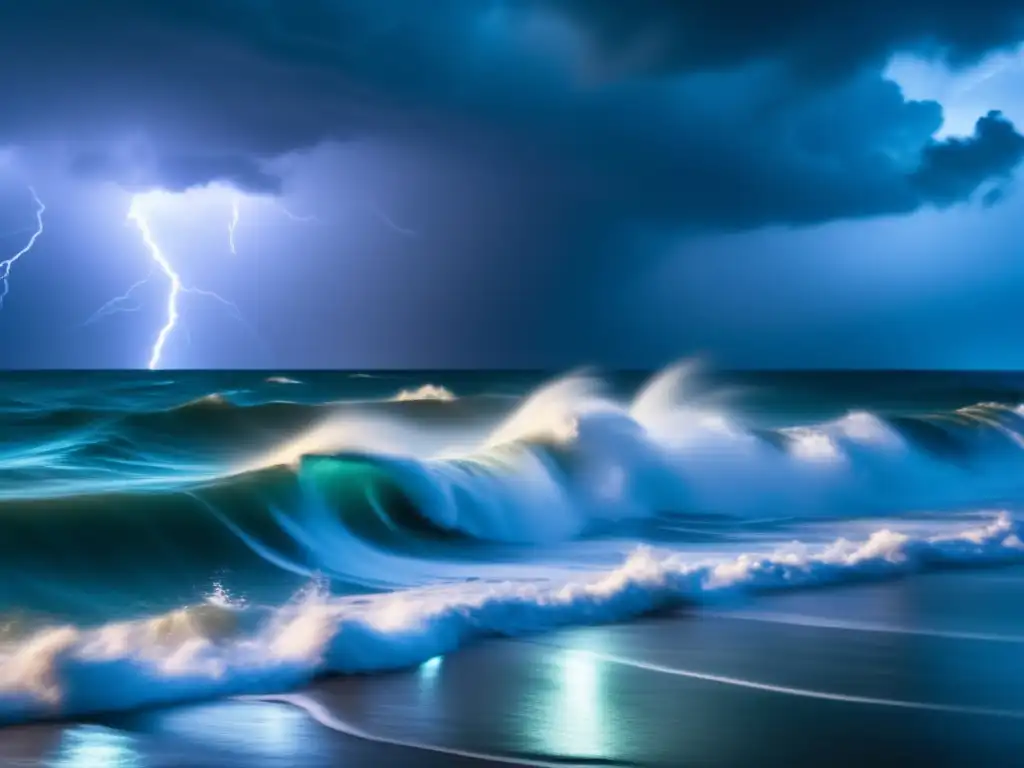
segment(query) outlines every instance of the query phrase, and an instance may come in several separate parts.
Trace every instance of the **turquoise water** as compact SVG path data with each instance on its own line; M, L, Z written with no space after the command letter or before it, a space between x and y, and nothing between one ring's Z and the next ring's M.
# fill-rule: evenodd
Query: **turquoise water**
M770 592L893 578L919 571L1024 562L1017 512L1024 497L1022 377L1010 374L828 373L723 374L679 366L659 374L421 373L247 372L4 374L0 387L0 719L13 722L249 693L286 692L328 672L373 672L412 666L487 636L531 634L559 627L628 620L673 604L727 604Z

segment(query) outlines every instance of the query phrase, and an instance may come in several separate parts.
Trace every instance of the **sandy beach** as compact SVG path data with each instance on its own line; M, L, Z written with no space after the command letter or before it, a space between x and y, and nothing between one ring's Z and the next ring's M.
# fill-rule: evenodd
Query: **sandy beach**
M1018 660L1024 641L1024 617L1012 608L1024 597L1024 569L997 569L972 573L939 573L891 583L780 595L729 608L653 618L631 624L577 629L548 635L486 642L399 674L330 679L278 701L230 700L74 723L21 726L0 733L0 765L64 768L189 766L203 768L292 766L296 768L397 765L617 765L678 766L897 765L909 758L929 765L1012 765L1024 746L1024 670Z

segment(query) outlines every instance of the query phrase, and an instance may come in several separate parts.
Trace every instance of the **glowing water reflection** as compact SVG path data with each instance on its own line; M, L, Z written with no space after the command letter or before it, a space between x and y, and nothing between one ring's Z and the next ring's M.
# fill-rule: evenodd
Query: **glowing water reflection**
M64 731L58 754L46 764L52 768L135 768L142 765L142 758L135 747L134 738L122 732L99 726L83 725L70 728Z
M317 741L316 727L301 710L277 703L247 702L224 702L198 707L191 707L167 713L162 719L161 730L192 742L225 750L232 753L281 761L296 760Z
M439 673L443 660L443 656L436 656L422 663L418 669L418 675L422 684L429 685L436 679Z
M593 657L572 650L558 655L557 667L559 682L544 699L545 721L551 725L541 731L542 746L548 754L588 758L599 758L607 755L610 747L606 707L605 665Z

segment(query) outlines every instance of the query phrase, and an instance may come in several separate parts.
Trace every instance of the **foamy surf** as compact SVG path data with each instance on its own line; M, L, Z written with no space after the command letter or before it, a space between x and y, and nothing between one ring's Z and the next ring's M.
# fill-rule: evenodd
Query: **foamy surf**
M86 714L233 695L276 694L301 687L319 675L365 673L409 667L486 637L527 635L573 625L621 621L678 604L695 606L766 592L903 576L945 566L983 566L1024 562L1024 548L1016 521L1005 511L974 527L922 537L882 528L860 542L841 539L820 547L796 543L768 554L749 553L726 559L703 560L686 553L639 548L614 570L568 580L451 584L403 590L372 596L331 596L321 587L308 589L287 604L276 608L234 605L222 594L206 606L147 619L86 628L55 626L5 644L0 654L0 717L6 723Z
M396 402L414 402L423 401L446 402L453 402L457 399L455 394L445 387L432 384L425 384L417 388L400 390L392 399Z
M16 722L228 696L287 694L328 673L369 673L414 666L486 637L534 634L574 625L622 621L673 605L703 606L759 593L907 575L934 568L1024 562L1013 512L1024 499L1024 412L983 393L976 404L910 413L860 410L759 426L726 407L728 388L701 392L685 364L659 374L632 395L617 393L595 376L579 372L537 387L517 402L486 394L471 381L434 383L396 375L326 387L323 373L308 372L296 387L264 374L182 382L179 392L134 379L88 394L65 386L59 405L0 412L6 443L0 451L0 468L13 480L0 503L0 554L11 584L0 628L0 720ZM209 597L195 591L222 575L226 581ZM846 631L882 630L850 623Z

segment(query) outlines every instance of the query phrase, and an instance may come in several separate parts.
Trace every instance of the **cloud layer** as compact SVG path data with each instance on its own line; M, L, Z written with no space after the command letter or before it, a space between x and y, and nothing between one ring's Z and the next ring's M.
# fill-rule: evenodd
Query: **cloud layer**
M373 136L440 144L464 141L486 164L488 155L528 152L556 183L576 222L639 223L655 227L741 229L776 223L805 223L906 212L928 205L945 206L982 194L991 203L1024 154L1024 139L997 113L980 116L974 136L934 141L943 118L939 104L909 101L880 72L893 51L913 51L958 65L1024 40L1024 7L1018 2L930 0L846 3L636 0L496 1L264 0L105 0L77 5L51 0L0 7L0 45L14 66L0 72L5 108L0 116L0 145L58 144L72 172L116 181L130 188L184 188L219 179L258 191L276 191L279 184L265 161L321 143Z

